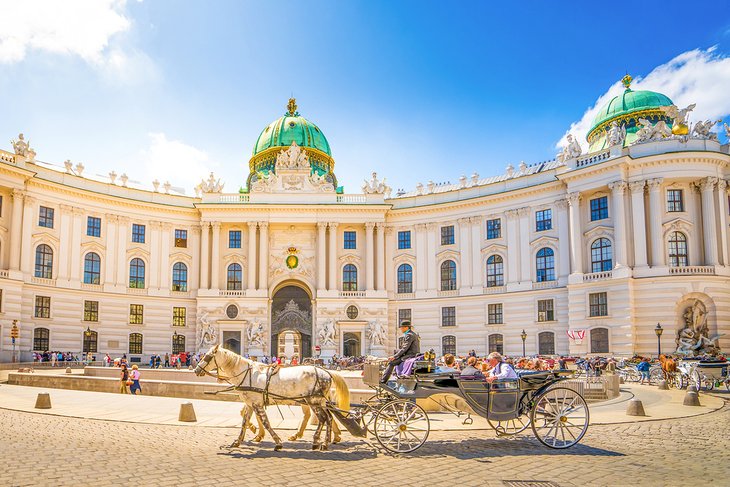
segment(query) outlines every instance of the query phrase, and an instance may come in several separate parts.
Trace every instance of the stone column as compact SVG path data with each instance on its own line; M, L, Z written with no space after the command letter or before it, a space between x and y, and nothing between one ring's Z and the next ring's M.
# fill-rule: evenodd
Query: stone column
M427 284L428 268L426 241L426 224L415 224L416 260L416 267L415 271L416 287L416 291L425 291Z
M460 282L459 287L465 289L471 286L472 276L472 268L470 264L471 249L470 226L471 226L469 218L460 218L458 221L459 236L460 264L457 269L459 281Z
M256 268L257 262L256 257L257 253L256 251L257 245L256 240L257 226L257 222L248 221L248 246L247 269L247 289L252 291L256 289Z
M470 217L471 229L471 251L470 255L472 267L471 278L470 284L472 288L482 288L485 281L482 276L485 275L485 271L482 271L481 243L482 239L481 232L483 219L480 216Z
M570 229L571 273L576 274L583 274L583 240L581 224L581 219L580 204L581 196L579 192L573 192L568 195L569 211Z
M212 229L211 250L211 265L210 269L211 279L211 289L220 289L220 253L220 236L221 222L212 222L211 225Z
M628 185L626 181L620 180L608 184L608 186L612 193L612 201L614 232L614 251L613 256L614 264L614 268L626 267L627 263L626 240L626 224L624 198L625 191Z
M386 237L385 256L384 267L385 279L385 285L383 289L386 290L390 287L390 288L394 289L395 284L393 262L393 254L397 246L397 241L393 227L387 226L383 226Z
M519 269L520 261L519 248L518 213L516 209L512 209L505 212L506 220L507 262L506 261L507 271L505 282L518 282L520 277Z
M720 253L722 257L722 263L726 266L730 266L730 250L728 246L728 196L727 191L728 181L721 179L717 182L718 190L718 207L720 214L719 222L720 224Z
M702 196L703 231L705 256L705 265L718 265L717 238L717 228L715 212L714 189L719 178L713 177L708 177L701 180L699 184Z
M259 265L259 289L266 290L268 289L268 267L269 247L268 230L269 222L259 222L260 237L259 250L260 248Z
M33 196L26 195L24 199L22 233L22 249L20 265L20 270L25 274L32 275L33 267L33 256L34 250L31 244L31 237L33 228L37 217L36 206L36 200Z
M338 223L334 222L329 222L328 225L329 230L328 256L329 260L328 267L329 274L328 279L328 285L327 289L330 291L334 291L338 289L337 270L337 252L338 248L337 243L337 231Z
M22 221L25 193L23 190L13 189L12 194L13 203L11 224L10 247L10 258L9 269L19 271L20 267L20 260L22 236Z
M115 259L117 258L115 283L117 287L128 287L128 271L127 248L130 239L129 235L130 229L130 219L125 216L119 216L118 221L118 236Z
M377 225L376 257L376 261L375 264L377 280L376 284L376 288L379 292L385 290L385 264L384 260L385 252L385 223L380 221Z
M160 261L159 277L158 282L158 287L163 290L169 290L171 286L171 279L170 254L172 233L173 229L171 223L163 222L161 228Z
M317 241L316 245L317 249L317 265L316 284L318 292L326 290L326 233L327 223L323 222L317 222Z
M151 230L149 243L150 257L147 263L146 276L147 280L145 288L153 289L159 289L159 276L161 253L161 232L162 222L158 221L150 221L147 227Z
M645 212L644 203L644 189L646 181L635 181L630 183L633 229L634 267L643 267L648 266L646 232Z
M71 234L72 235L71 256L71 282L79 282L81 274L81 237L84 233L83 216L84 212L83 208L73 207L73 218Z
M694 182L689 185L687 201L687 209L691 212L690 221L692 221L695 229L693 236L695 238L689 238L688 245L688 261L690 265L702 265L705 259L703 254L704 240L702 237L703 233L702 224L703 217L702 204L702 196L700 190L700 186L698 182ZM666 235L665 233L663 245L667 247Z
M440 290L439 282L440 272L440 268L436 259L437 237L437 232L439 228L439 225L435 223L428 223L426 226L427 230L426 237L427 237L426 264L426 269L428 272L428 290ZM457 273L462 270L457 269Z
M106 252L104 262L104 281L101 283L116 283L116 277L114 274L116 267L115 257L118 253L117 246L117 229L119 217L115 214L105 214L105 221L106 227L105 238ZM62 231L61 238L61 245L63 248L63 242L69 238ZM63 277L61 272L59 272L59 278ZM63 256L68 253L62 252Z
M72 217L73 206L63 204L59 205L60 215L60 247L58 257L58 273L57 278L59 282L68 282L70 277L71 243L71 231ZM109 237L109 230L108 228L106 233L107 247L107 255L111 256L115 255L113 249L109 251L109 246L116 242ZM107 258L107 270L112 259ZM107 224L110 217L117 218L113 215L107 215ZM107 275L105 279L110 279Z
M190 272L190 282L187 290L196 290L200 288L200 258L193 257ZM191 227L190 232L191 236L190 243L190 251L193 256L200 255L200 244L201 230L200 226L196 224Z
M530 217L531 209L528 207L518 208L517 212L519 219L520 258L520 282L528 282L532 281L531 270L532 253L530 247Z
M365 290L370 291L374 289L374 240L373 235L375 224L374 222L366 222L365 225L366 249L365 270Z
M649 209L650 219L649 223L650 227L651 245L651 257L650 261L652 267L661 266L665 265L665 256L662 231L662 217L664 214L664 209L662 204L661 191L662 178L647 180L647 185L649 189Z
M570 273L570 235L568 209L568 199L561 199L554 202L557 208L558 244L558 277L567 277Z
M207 221L201 222L201 242L200 261L201 265L200 278L200 289L210 289L209 280L209 260L210 250L209 237L211 224Z

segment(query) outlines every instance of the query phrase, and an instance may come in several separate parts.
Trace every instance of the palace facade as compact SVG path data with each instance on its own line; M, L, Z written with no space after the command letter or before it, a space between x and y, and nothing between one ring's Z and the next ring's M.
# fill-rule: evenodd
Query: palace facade
M419 184L414 191L395 193L373 173L359 193L346 193L338 184L330 145L319 127L300 115L292 99L285 115L265 127L255 144L245 188L228 194L212 174L196 188L196 197L182 195L155 180L151 189L138 188L124 175L110 174L108 178L86 177L83 166L65 162L65 169L35 160L35 152L23 138L13 142L13 151L0 153L0 360L29 359L33 350L90 351L146 361L150 354L199 350L218 342L233 350L254 355L386 355L397 346L397 322L410 318L422 340L422 348L461 354L496 350L511 355L526 354L653 354L675 350L677 334L687 323L700 321L724 350L730 347L730 247L728 187L730 152L702 122L687 124L687 114L660 93L630 90L628 79L625 92L602 109L588 135L589 153L583 154L575 140L554 161L511 167L498 177L462 176L456 184ZM694 308L701 318L686 315ZM14 321L18 338L11 339Z

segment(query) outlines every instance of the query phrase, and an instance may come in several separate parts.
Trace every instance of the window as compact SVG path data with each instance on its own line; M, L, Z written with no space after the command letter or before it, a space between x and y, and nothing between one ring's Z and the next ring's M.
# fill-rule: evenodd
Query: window
M172 291L181 292L187 292L187 265L181 262L178 262L173 265L172 280Z
M612 268L612 243L606 238L599 238L592 243L591 248L591 255L592 271L593 273L610 271Z
M227 290L242 290L242 268L240 264L236 263L233 263L228 266L227 273Z
M35 277L48 279L52 279L53 263L53 251L49 245L41 244L36 248L35 269Z
M545 210L541 210L536 212L536 231L541 231L550 230L552 227L552 222L551 209L547 209Z
M495 287L504 285L503 262L503 258L499 255L492 255L487 260L487 287Z
M683 267L688 265L687 238L683 233L674 231L670 234L669 241L669 247L668 251L669 257L669 263L670 267Z
M411 231L398 231L398 249L411 249Z
M602 292L600 293L593 293L589 294L589 316L593 317L604 316L608 316L607 303L607 292Z
M130 311L129 324L134 324L139 325L143 324L143 305L137 304L130 304Z
M93 252L89 252L84 258L84 273L83 282L88 284L100 285L100 264L101 263L99 255Z
M185 335L177 334L172 336L172 354L179 354L185 351L186 339Z
M413 278L412 269L411 265L407 264L401 264L397 270L397 293L413 293Z
M83 321L92 322L99 322L99 301L88 301L84 300L84 316Z
M142 354L143 348L143 337L141 333L131 333L129 336L129 345L128 354Z
M503 335L499 334L493 334L488 336L488 341L489 353L493 352L497 352L503 355Z
M538 300L538 314L537 321L539 322L554 321L554 299L548 299L546 300Z
M132 224L132 242L139 243L145 243L145 225L136 224Z
M450 245L454 244L454 225L447 226L441 227L441 245Z
M684 212L683 197L683 190L679 189L667 189L667 212Z
M488 324L503 324L503 306L501 302L496 304L488 304Z
M178 326L182 327L186 326L186 307L173 307L173 326Z
M50 318L50 312L51 298L43 296L35 296L35 305L34 316L37 318Z
M609 337L607 328L598 328L590 330L591 349L591 353L609 353Z
M356 232L354 231L345 231L344 234L344 249L356 249Z
M355 265L351 264L346 264L343 269L343 291L357 291L357 269Z
M33 335L33 351L49 351L50 347L49 342L49 329L45 328L35 328Z
M538 353L541 355L555 355L555 336L553 332L540 332L538 335Z
M39 221L38 225L42 227L50 228L54 228L54 209L42 206L41 205L39 215Z
M411 309L399 309L398 312L398 325L405 321L411 321Z
M447 327L448 326L456 326L456 309L453 305L448 307L443 307L441 310L442 319L441 322L441 326Z
M442 355L450 354L452 355L456 355L456 337L452 335L447 335L442 337Z
M236 249L240 249L241 247L241 231L239 230L230 230L229 233L229 248Z
M441 291L448 291L457 289L456 282L456 264L450 260L446 260L441 265Z
M495 219L487 220L487 239L496 239L501 238L501 219Z
M97 331L83 331L83 353L97 353L98 335Z
M605 196L590 200L591 221L595 221L604 219L608 218L608 198Z
M555 280L554 264L554 251L550 248L545 247L539 250L536 256L537 282L551 281Z
M130 263L129 288L141 289L145 288L145 264L143 260L139 258L133 258Z
M175 229L175 241L174 246L180 248L187 248L187 230L179 229Z
M89 216L87 219L87 236L96 237L101 237L101 218Z

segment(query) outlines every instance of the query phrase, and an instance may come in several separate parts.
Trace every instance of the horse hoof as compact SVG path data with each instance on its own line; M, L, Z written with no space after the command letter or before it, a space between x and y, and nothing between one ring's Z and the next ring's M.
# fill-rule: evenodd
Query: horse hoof
M277 444L274 448L274 451L281 451L283 447L281 444Z
M328 450L328 446L323 444L321 446L320 444L319 451L326 451Z
M315 451L320 449L320 445L316 444L313 444L312 446L312 450Z
M341 442L341 437L337 437L335 438L334 438L332 443L335 444L337 444Z
M228 447L231 448L236 448L240 447L240 442L237 441L233 443Z
M290 441L295 441L299 438L295 435L288 437L289 442Z
M252 441L255 442L261 442L263 439L263 437L257 437L259 436L255 437L254 437Z

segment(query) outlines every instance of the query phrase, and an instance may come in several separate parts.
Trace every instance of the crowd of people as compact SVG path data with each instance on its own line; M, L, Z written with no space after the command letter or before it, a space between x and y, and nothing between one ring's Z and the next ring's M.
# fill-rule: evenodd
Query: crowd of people
M64 367L68 365L75 365L90 364L96 361L96 356L90 353L85 354L81 353L65 352L57 351L46 351L42 352L33 352L33 363L50 363L51 367Z

